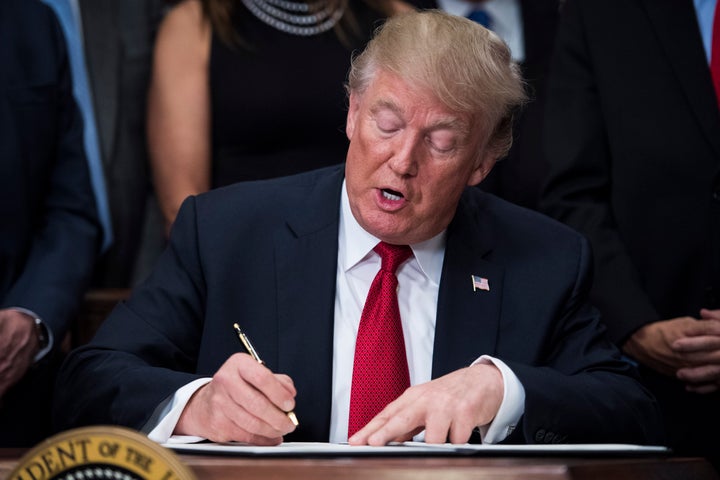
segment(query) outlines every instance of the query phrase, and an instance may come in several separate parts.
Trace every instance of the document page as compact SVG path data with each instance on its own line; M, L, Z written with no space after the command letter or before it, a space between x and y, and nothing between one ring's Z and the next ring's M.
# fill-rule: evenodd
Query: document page
M420 442L395 443L380 447L366 446L352 446L348 444L337 444L317 442L286 442L276 446L256 446L239 443L220 443L203 442L188 444L168 443L162 445L181 453L210 454L222 454L242 456L381 456L385 455L406 456L420 455L465 456L586 456L624 456L665 455L671 452L666 446L647 446L628 444L569 444L547 445L490 445L468 444L428 444Z

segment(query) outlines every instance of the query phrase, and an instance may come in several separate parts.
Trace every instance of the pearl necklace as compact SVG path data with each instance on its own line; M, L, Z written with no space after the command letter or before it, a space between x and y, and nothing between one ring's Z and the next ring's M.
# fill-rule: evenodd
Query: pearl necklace
M263 22L272 27L289 34L301 36L310 36L319 34L331 29L343 15L345 8L346 0L335 1L319 0L312 3L298 2L286 0L242 0L243 4L248 8L253 15Z

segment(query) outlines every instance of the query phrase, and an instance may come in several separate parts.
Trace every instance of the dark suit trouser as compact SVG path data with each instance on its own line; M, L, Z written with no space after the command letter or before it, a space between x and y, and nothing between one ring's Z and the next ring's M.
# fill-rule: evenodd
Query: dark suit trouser
M53 397L54 380L60 363L60 358L54 357L50 359L45 359L31 369L25 377L8 391L0 400L0 447L32 447L53 433L51 426L51 409Z

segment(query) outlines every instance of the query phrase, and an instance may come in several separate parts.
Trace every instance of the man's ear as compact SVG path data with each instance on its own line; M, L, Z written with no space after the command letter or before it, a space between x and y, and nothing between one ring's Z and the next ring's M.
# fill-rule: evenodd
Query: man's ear
M357 93L351 91L349 98L349 106L346 123L346 134L349 140L352 138L354 132L358 114L359 108L359 97Z
M468 186L474 186L480 183L490 172L497 160L496 154L488 149L486 149L477 159L474 167L468 179Z

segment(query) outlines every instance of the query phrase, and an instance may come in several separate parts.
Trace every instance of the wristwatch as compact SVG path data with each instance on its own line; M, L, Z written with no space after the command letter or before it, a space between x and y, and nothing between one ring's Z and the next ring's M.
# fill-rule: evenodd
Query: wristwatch
M49 340L47 328L44 324L40 319L35 317L34 320L35 330L38 341L39 347L39 351L44 350L48 346Z

